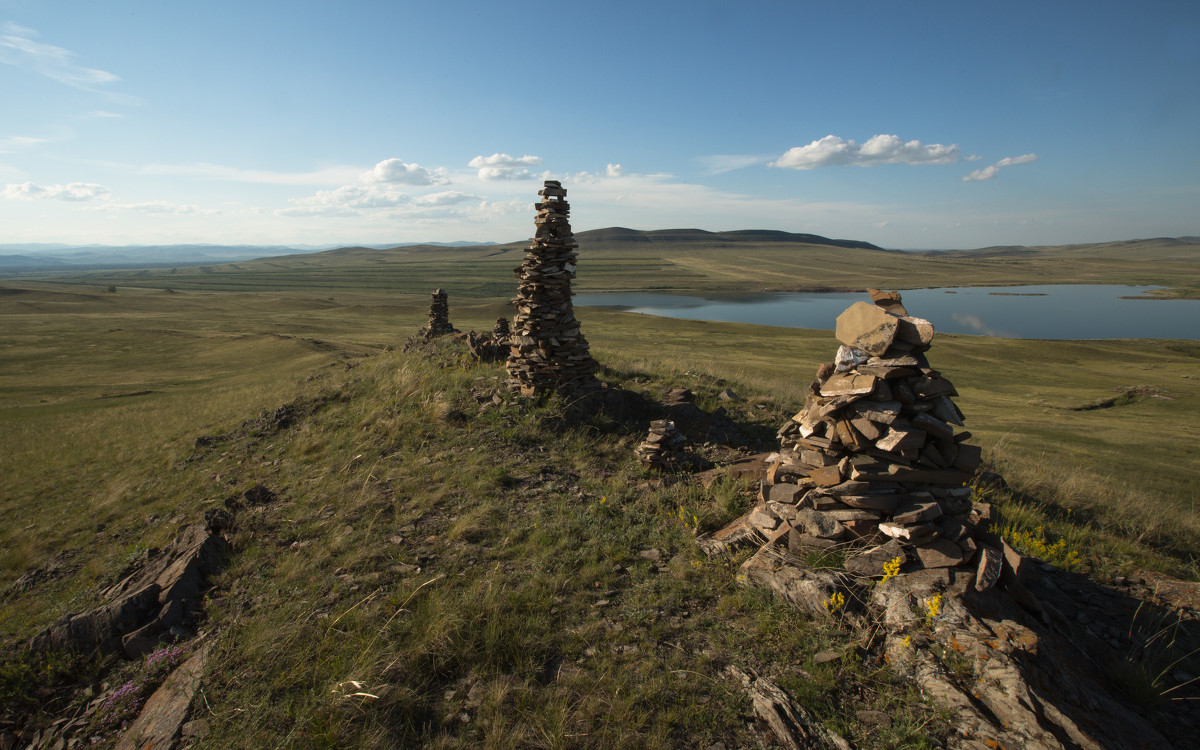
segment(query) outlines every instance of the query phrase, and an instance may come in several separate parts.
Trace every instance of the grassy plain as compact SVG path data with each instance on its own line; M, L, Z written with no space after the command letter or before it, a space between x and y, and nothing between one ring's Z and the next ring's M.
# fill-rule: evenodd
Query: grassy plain
M654 238L662 233L610 229L579 233L584 266L575 289L582 292L625 291L723 292L728 291L893 288L1071 283L1158 285L1170 288L1169 296L1197 298L1200 294L1200 241L1190 238L1031 248L999 248L931 253L905 253L748 238L720 242L706 236ZM401 294L443 288L458 301L509 298L514 290L511 269L521 264L524 242L501 245L457 248L420 246L381 250L355 248L210 266L63 273L50 277L71 284L80 283L198 291L257 291L304 292Z
M811 620L733 582L738 559L704 562L689 540L696 530L714 530L748 505L744 487L636 489L643 476L630 452L645 423L604 420L562 427L560 401L481 410L474 395L495 389L500 367L470 365L450 343L407 354L395 350L424 323L430 288L448 288L456 326L486 331L507 308L518 251L492 248L457 251L353 251L203 268L105 272L0 283L0 509L9 522L0 532L0 644L12 648L55 617L96 604L96 590L147 547L167 544L179 526L258 482L280 494L278 506L245 517L234 534L238 555L213 594L208 624L220 632L220 662L206 696L218 721L212 746L383 746L403 744L573 747L749 744L744 695L719 675L726 663L774 671L800 701L863 747L929 747L945 726L881 666L857 659L840 622ZM1147 566L1195 580L1200 550L1194 447L1200 434L1200 343L1181 341L1057 342L939 335L929 359L957 385L970 430L1016 491L999 498L1016 523L1067 539L1097 577ZM656 398L669 385L691 386L708 409L723 405L742 429L744 449L769 449L771 433L798 408L813 372L838 346L830 332L667 319L582 308L577 312L607 379ZM656 259L615 250L581 269L581 288L594 291L668 282L681 290L729 289L763 275L719 261L720 252ZM912 267L888 267L851 278L853 262L806 280L788 249L763 247L753 264L791 268L774 287L898 285ZM944 284L967 263L980 283L1025 283L1047 268L1035 258L991 265L939 260L908 286ZM1103 281L1164 284L1163 271L1134 271L1116 260ZM866 706L898 717L891 728L865 724L852 711ZM276 431L269 415L287 403L301 416L294 426ZM731 405L715 398L728 385L748 400ZM818 665L812 656L833 646L844 656ZM351 679L377 698L349 697ZM20 592L12 586L30 571L41 571Z

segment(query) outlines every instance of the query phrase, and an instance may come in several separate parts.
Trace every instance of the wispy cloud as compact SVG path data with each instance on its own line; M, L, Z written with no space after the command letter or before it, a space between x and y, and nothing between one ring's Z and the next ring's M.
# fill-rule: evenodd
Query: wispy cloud
M255 170L208 163L193 163L191 164L151 164L135 169L139 174L152 175L185 176L203 179L245 183L287 185L326 185L353 182L361 175L361 167L332 167L305 172L278 172L266 170Z
M478 170L478 177L482 180L488 181L532 179L535 175L526 168L542 165L542 158L531 155L514 157L504 153L495 153L490 156L477 156L471 159L467 166Z
M7 184L0 192L0 197L10 200L55 200L73 202L83 202L95 200L104 200L111 196L111 191L106 187L98 184L74 182L63 185L52 185L40 186L32 182L26 182L18 184Z
M714 175L768 162L770 157L758 155L719 154L699 157L696 158L706 169L709 174Z
M126 115L100 110L97 110L86 113L85 117L90 118L122 118Z
M84 67L75 63L73 53L63 48L35 41L38 34L33 30L8 22L2 22L0 26L0 63L8 64L40 74L72 87L90 90L118 81L119 77L107 71Z
M14 151L27 148L42 143L48 142L52 139L27 136L9 136L0 139L0 153L10 153Z
M153 201L126 203L107 203L92 207L87 210L110 212L131 212L161 215L199 215L204 216L219 215L220 211L213 209L205 209L195 205L174 203L169 201L157 200Z
M771 167L805 170L831 166L857 166L868 167L890 164L918 165L923 164L950 164L962 159L961 151L957 145L923 144L918 140L905 141L897 136L880 134L874 136L861 145L855 141L832 135L828 135L805 146L791 148L778 159L767 164Z
M426 206L441 206L454 205L477 200L483 200L480 196L458 191L444 191L417 197L412 201L416 204Z
M1006 167L1034 162L1040 160L1036 154L1031 153L1015 157L1007 157L991 165L981 169L973 171L963 177L962 181L985 181L995 178L1000 169Z

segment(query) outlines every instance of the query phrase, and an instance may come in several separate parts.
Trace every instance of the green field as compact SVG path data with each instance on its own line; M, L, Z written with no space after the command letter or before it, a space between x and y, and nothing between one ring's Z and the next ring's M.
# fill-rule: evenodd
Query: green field
M403 354L399 349L424 323L431 288L450 290L451 319L459 329L487 330L507 308L520 251L501 247L458 250L346 251L218 266L13 279L0 283L0 504L7 522L0 537L0 644L9 652L56 616L94 605L98 589L145 548L166 544L180 525L258 482L280 493L281 506L237 529L234 564L218 583L209 615L222 659L206 695L221 724L210 746L383 746L420 742L448 748L489 736L492 747L708 746L700 742L748 743L744 697L716 679L723 664L778 665L781 683L861 747L929 747L944 729L938 717L885 673L850 659L815 665L813 654L850 638L836 623L816 623L732 582L737 559L708 563L689 541L696 529L712 531L746 508L749 497L740 486L646 488L631 450L653 413L569 425L558 401L481 410L476 395L496 389L503 367L472 364L452 341ZM938 335L928 357L961 392L957 401L988 461L1017 491L1003 497L1004 511L1025 529L1040 525L1084 555L1083 570L1101 578L1146 567L1200 580L1200 520L1194 488L1200 480L1200 343L1189 341L1048 342ZM866 274L856 265L879 260L878 251L837 248L762 247L731 261L729 247L658 254L600 247L580 267L581 290L845 287L1023 283L1053 280L1198 286L1194 252L1162 249L1161 265L1068 250L984 259L896 255ZM693 387L708 410L724 405L740 431L743 450L769 449L774 429L799 408L814 372L838 348L831 332L677 320L583 308L576 311L607 380L657 399L669 386ZM898 716L888 732L857 724L852 707L870 706ZM391 696L379 704L336 697L348 679ZM263 417L287 403L303 416L293 428L273 431ZM34 587L14 594L13 583L34 569L43 573ZM4 690L25 685L5 661ZM715 398L727 386L747 399L729 404ZM661 566L639 553L659 549Z

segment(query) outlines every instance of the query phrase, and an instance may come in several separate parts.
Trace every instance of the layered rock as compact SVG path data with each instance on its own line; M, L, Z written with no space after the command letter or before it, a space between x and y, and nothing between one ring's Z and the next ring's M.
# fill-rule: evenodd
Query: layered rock
M199 609L201 596L208 579L224 565L230 550L219 525L211 520L207 525L195 524L185 528L166 550L150 549L138 568L102 594L107 603L87 612L63 616L32 638L29 645L34 651L63 650L117 652L133 658L153 650L160 642L175 637L171 629L180 627Z
M577 256L577 243L571 231L566 191L558 181L546 181L539 194L543 199L537 204L536 233L520 267L513 270L519 281L517 297L512 301L517 308L506 367L508 374L507 388L523 395L536 395L553 390L571 391L595 385L596 364L573 313L571 282L575 275Z

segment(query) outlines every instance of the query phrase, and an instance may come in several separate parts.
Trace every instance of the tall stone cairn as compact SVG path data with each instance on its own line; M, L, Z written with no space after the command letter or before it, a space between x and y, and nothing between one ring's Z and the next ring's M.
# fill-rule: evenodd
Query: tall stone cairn
M447 293L440 288L432 292L430 308L427 327L421 331L426 340L444 335L459 332L451 324L449 320L449 309Z
M971 502L972 488L965 486L982 460L979 448L966 442L971 433L955 429L963 425L963 415L951 399L958 395L952 383L931 367L925 354L935 333L929 321L908 315L897 292L869 290L874 304L858 301L837 318L836 337L842 343L833 362L821 364L801 410L779 430L781 446L766 476L758 517L765 533L789 531L789 546L849 546L867 549L846 559L847 568L860 574L880 575L885 564L898 560L906 569L978 566L976 586L982 589L995 583L1001 552L987 533L997 520L989 505Z
M543 199L537 204L536 232L522 265L513 271L519 280L518 294L513 303L517 309L510 338L510 353L506 364L509 390L524 395L536 395L552 390L572 391L595 384L596 363L590 354L588 345L573 314L571 280L576 276L577 244L571 231L566 191L559 182L547 180L539 194Z

